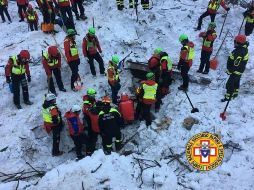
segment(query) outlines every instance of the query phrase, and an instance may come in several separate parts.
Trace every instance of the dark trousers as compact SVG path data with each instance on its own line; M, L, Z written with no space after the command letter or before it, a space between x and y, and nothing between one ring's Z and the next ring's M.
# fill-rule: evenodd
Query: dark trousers
M61 74L61 70L58 68L54 68L56 69L52 69L52 71L55 77L57 85L59 89L63 89L64 87L62 80ZM55 93L56 93L55 87L54 85L53 78L52 76L48 79L50 80L49 83L49 88L50 92Z
M204 18L208 16L210 16L211 20L211 22L214 22L216 14L211 14L207 12L209 11L204 12L199 18L198 23L198 28L201 29L203 17Z
M118 131L117 132L116 130L114 135L112 134L113 135L106 134L102 135L102 139L104 150L108 153L109 153L113 150L112 147L113 143L112 142L112 138L114 137L116 138L115 145L116 151L120 150L121 146L121 142L122 144L121 139L122 135L120 129L120 127Z
M239 96L238 95L240 83L241 75L231 74L226 84L226 87L227 91L225 97L225 98L229 99L230 96L235 97Z
M10 16L8 12L7 6L3 5L0 5L0 15L3 22L5 22L4 12L5 14L10 22L11 22L11 20Z
M79 70L78 65L79 67L80 61L80 59L74 61L72 61L67 64L69 65L72 72L71 79L71 89L75 88L74 87L74 82L77 81L77 80L79 76L78 72Z
M182 67L181 68L181 74L183 81L183 85L181 85L185 88L188 88L189 83L189 79L188 72L190 68L187 63L183 63Z
M43 18L43 22L48 24L49 23L54 23L55 21L55 15L54 11L50 14L48 10L48 7L45 5L43 5L42 12ZM53 10L53 5L50 4L50 6Z
M138 100L135 111L135 120L141 119L140 115L141 117L142 115L142 102L139 100Z
M246 22L245 27L245 35L248 36L251 34L252 34L254 27L254 23L250 23Z
M142 111L143 117L145 121L147 126L151 125L152 120L151 119L151 113L150 112L151 108L151 104L146 104L142 103Z
M205 72L209 72L210 66L210 57L212 53L213 52L208 52L203 50L201 51L201 55L200 62L201 60L199 68L200 71L204 71L203 70L205 66Z
M120 83L119 82L114 85L110 85L112 94L112 102L115 104L117 104L117 96L119 91L121 87Z
M65 24L66 23L68 19L71 23L73 23L74 26L74 20L73 19L71 7L70 6L62 7L64 6L60 7L60 10L62 18Z
M81 0L75 0L74 3L74 7L73 5L74 12L76 17L79 18L79 14L80 13L80 16L84 16L84 12L83 1ZM79 8L79 12L78 14L78 7Z
M141 3L143 10L149 9L149 0L141 0Z
M96 143L97 142L99 133L94 132L91 128L88 128L88 138L89 140L87 148L87 154L90 155L95 151Z
M53 127L52 131L53 135L53 144L52 151L52 155L58 154L59 152L60 136L60 134L62 127L60 124L58 125L54 127Z
M94 63L94 58L99 64L100 74L104 74L105 71L104 64L103 60L100 54L99 53L98 51L95 55L88 55L87 58L88 56L88 61L92 75L94 75L95 77L96 73Z
M116 0L117 4L117 6L118 10L123 10L124 6L124 0Z
M37 21L33 21L35 22L30 22L28 23L31 31L35 31L34 30L38 31L38 26Z
M24 16L23 16L26 12L26 5L18 5L18 12L21 20L24 21Z
M20 105L20 85L22 86L23 98L24 102L29 101L28 85L27 83L26 76L25 74L21 75L14 75L14 73L11 77L12 81L13 91L13 100L15 105Z
M75 146L75 149L76 153L78 159L83 158L82 149L82 147L85 143L86 145L88 140L85 134L84 133L80 133L82 134L76 136L72 135L71 136L71 137L73 141Z

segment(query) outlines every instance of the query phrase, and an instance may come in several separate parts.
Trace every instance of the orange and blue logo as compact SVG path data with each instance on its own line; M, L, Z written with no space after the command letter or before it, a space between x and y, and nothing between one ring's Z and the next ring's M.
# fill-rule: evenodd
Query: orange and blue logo
M219 138L215 135L210 133L205 132L194 135L190 140L189 140L186 146L186 156L189 163L196 169L203 171L208 171L213 169L217 167L222 163L224 156L224 150L223 145Z

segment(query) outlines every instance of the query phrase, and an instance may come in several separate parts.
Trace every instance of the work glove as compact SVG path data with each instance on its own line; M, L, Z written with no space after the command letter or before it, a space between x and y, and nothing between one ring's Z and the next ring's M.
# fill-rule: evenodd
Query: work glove
M30 82L31 82L31 76L29 74L27 77L27 81Z
M230 9L229 6L228 8L226 8L227 13Z
M10 76L6 76L6 81L7 83L11 83L11 79Z

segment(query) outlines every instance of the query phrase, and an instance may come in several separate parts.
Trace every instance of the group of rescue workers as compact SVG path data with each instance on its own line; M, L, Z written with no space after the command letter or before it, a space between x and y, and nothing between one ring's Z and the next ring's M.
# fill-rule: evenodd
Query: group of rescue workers
M64 115L68 125L70 135L75 145L78 159L83 158L85 154L81 152L84 143L86 146L86 155L91 155L95 150L98 135L101 135L103 148L106 154L110 154L113 149L113 142L112 140L115 136L115 148L118 152L122 147L122 138L121 129L124 125L137 120L145 120L147 126L151 125L151 108L155 103L155 112L159 111L162 100L169 92L169 87L172 83L173 67L173 62L167 53L161 48L156 48L152 56L148 61L148 67L150 71L146 73L146 80L141 81L140 85L136 90L135 98L123 93L119 99L118 94L121 87L118 67L120 60L119 55L113 55L108 64L107 72L105 74L104 62L101 56L102 50L98 39L95 33L95 28L90 27L86 35L83 40L82 47L84 57L87 57L91 73L96 79L96 72L94 64L95 59L99 64L99 68L101 76L107 76L109 84L111 88L111 99L107 96L103 96L100 100L96 100L96 90L88 87L86 95L83 96L83 107L75 105L68 111ZM61 58L64 56L72 72L71 77L71 89L75 92L80 90L81 79L79 72L80 57L75 38L76 33L75 29L67 29L67 35L64 40L64 55L59 51L57 46L49 46L47 50L42 53L42 63L47 76L48 86L49 93L45 95L42 114L43 113L44 127L48 133L52 131L53 135L53 143L52 156L60 156L63 152L59 150L60 134L63 127L63 121L61 113L56 103L56 92L52 76L54 74L59 90L66 93L61 75ZM20 85L22 86L24 103L28 105L34 104L29 100L28 86L27 81L31 83L31 78L29 67L30 54L27 50L23 50L16 56L11 56L5 68L6 82L12 85L14 103L18 109L22 109L20 102ZM241 75L244 71L248 60L248 43L245 35L238 34L234 39L234 49L229 56L227 62L227 73L229 76L226 86L227 91L224 98L220 101L228 101L238 96ZM189 78L188 73L192 65L194 54L194 43L190 41L187 35L181 33L179 40L182 46L177 67L181 74L183 83L178 89L183 91L187 91L189 86ZM212 22L210 22L206 31L199 34L203 41L199 69L196 71L203 74L208 74L210 66L210 59L213 49L213 44L217 37L215 29L216 25L214 21L215 16L211 16ZM223 0L210 0L206 15L216 14L217 10L221 4L228 12ZM200 18L199 29L201 28L203 14ZM84 114L81 119L81 112Z

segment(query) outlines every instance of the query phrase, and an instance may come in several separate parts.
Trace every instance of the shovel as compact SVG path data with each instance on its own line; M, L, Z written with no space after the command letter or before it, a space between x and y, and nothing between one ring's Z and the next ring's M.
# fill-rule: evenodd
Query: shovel
M222 120L223 122L226 118L226 114L225 116L227 108L231 99L231 98L230 96L229 100L228 100L223 112L221 114L220 112L220 117Z
M199 112L198 108L194 108L194 107L186 91L184 91L192 107L191 113L194 113Z

